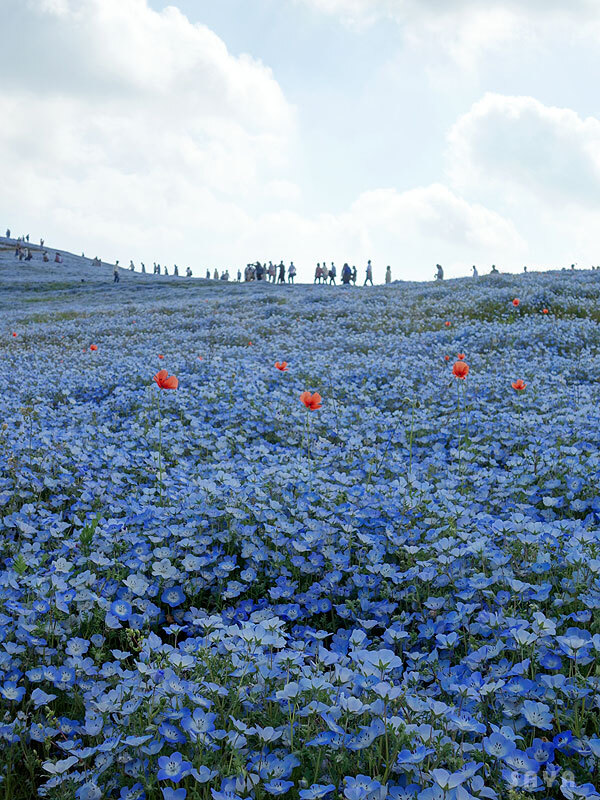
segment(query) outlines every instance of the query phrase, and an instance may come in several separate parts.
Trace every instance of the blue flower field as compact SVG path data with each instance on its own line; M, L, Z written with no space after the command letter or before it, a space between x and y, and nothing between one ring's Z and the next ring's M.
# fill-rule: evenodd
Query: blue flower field
M0 422L0 799L261 800L280 796L292 800L498 800L522 798L600 798L600 272L555 272L371 288L239 285L127 275L114 287L108 273L72 265L16 266L6 257L0 264L2 411ZM178 379L178 388L161 388L153 378L161 370ZM299 400L305 391L323 398L313 411Z

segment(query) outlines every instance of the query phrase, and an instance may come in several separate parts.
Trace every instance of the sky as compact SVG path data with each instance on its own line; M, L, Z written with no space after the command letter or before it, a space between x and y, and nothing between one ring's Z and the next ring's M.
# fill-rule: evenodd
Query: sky
M468 275L474 263L483 274L495 263L502 272L600 264L600 99L596 77L600 72L600 3L593 0L177 0L170 6L160 0L0 0L5 37L0 52L0 226L48 244L112 261L190 266L196 275L226 267L233 273L250 261L295 261L300 281L312 281L316 262L356 265L360 276L371 258L376 282L383 281L386 264L398 280L431 280L439 262L448 277Z

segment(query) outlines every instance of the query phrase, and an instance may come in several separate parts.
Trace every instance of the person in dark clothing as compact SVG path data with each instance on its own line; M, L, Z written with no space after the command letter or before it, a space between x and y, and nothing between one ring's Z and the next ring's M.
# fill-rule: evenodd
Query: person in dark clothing
M337 273L336 268L334 262L331 262L331 268L330 268L328 273L329 277L329 285L336 285L336 277Z
M264 273L264 269L262 264L258 261L256 263L256 280L258 281L262 281L263 279Z
M10 229L7 228L6 233L6 238L10 238Z
M354 286L356 286L357 274L357 269L355 265L353 265L352 270L351 279Z
M342 283L345 285L349 285L351 280L352 274L351 270L348 263L344 263L342 270Z
M279 269L278 284L281 283L285 283L285 275L286 269L283 261L281 261L279 265Z
M439 264L437 264L436 267L437 272L436 273L435 279L438 281L442 281L444 278L444 272L442 266Z
M118 266L116 264L113 271L113 283L117 283L120 281L119 270Z
M366 286L368 282L372 287L373 285L372 272L372 267L371 260L369 260L366 269L366 275L365 280L363 285Z

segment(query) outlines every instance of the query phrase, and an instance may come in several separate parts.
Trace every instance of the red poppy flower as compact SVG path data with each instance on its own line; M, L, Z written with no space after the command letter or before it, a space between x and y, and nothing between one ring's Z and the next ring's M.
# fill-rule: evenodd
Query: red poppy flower
M547 308L544 308L542 313L544 314L548 314L549 312Z
M284 361L282 362L275 362L275 368L283 372L287 371L288 369L288 363Z
M17 333L15 332L13 332L12 335L13 337L17 337Z
M164 355L159 354L158 357L158 358L162 360L163 358L164 360Z
M445 321L445 324L444 322L445 327L449 327L451 325L450 321Z
M457 361L453 366L452 372L454 376L462 380L465 379L469 372L469 366L463 361Z
M153 379L161 389L178 389L178 379L174 376L168 376L167 370L160 370L153 378Z
M445 361L449 361L450 360L450 356L449 355L445 355L444 358Z
M248 343L248 346L251 346L252 344L252 343L250 340Z
M202 361L203 359L203 357L202 356L198 356L198 360Z
M98 346L94 344L93 344L91 345L90 346L90 351L96 351L98 350Z
M300 396L301 402L305 405L307 409L312 410L316 410L321 408L321 398L320 393L316 392L312 394L308 391L304 391Z
M458 353L457 355L457 359L460 360L464 360L465 356L465 354L463 353Z
M517 391L521 391L525 389L527 385L522 379L517 380L511 384L513 389Z
M514 307L518 307L520 303L520 301L518 298L514 298L512 302L512 303Z

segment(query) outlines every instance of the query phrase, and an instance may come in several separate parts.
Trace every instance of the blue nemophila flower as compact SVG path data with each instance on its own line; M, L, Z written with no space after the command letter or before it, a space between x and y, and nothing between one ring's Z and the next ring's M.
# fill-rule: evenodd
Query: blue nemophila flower
M533 741L531 746L525 751L527 756L541 764L545 764L553 759L554 755L554 745L550 742L544 741L536 737Z
M483 739L483 746L486 753L497 759L501 759L508 755L512 754L516 749L516 745L514 741L505 737L501 733L493 732L490 736Z
M551 730L553 726L552 723L553 716L549 708L546 704L538 702L526 700L523 705L522 711L523 715L530 724L537 728L545 730Z
M159 726L158 731L169 744L176 744L183 743L187 741L185 734L176 726L168 722L164 722Z
M280 779L274 779L263 784L263 789L270 794L274 796L282 795L286 793L294 786L294 782Z
M120 600L116 600L111 603L110 609L110 613L120 621L127 621L130 617L132 613L132 607L130 603L122 599Z
M185 600L185 594L180 586L175 586L164 589L164 590L161 596L161 601L167 604L171 607L176 607L182 604Z
M6 700L13 702L19 702L25 694L25 688L17 685L14 681L6 681L0 688L0 695Z
M187 796L187 791L183 787L175 789L167 787L162 787L161 789L163 796L163 800L186 800Z
M37 688L32 691L30 698L35 708L38 708L42 706L47 705L58 696L54 694L48 694L39 688Z
M146 795L142 784L139 782L130 787L123 787L119 796L119 800L146 800Z
M299 789L299 795L302 800L321 800L336 789L333 784L320 785L322 784L314 784L306 789Z
M420 764L427 756L435 752L433 748L428 748L423 745L417 747L414 752L404 749L399 752L397 758L397 762L400 767L408 765Z
M184 760L180 752L176 752L168 756L163 756L159 757L158 762L159 770L157 774L158 780L170 780L177 783L191 771L193 765L189 762Z

